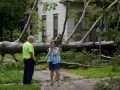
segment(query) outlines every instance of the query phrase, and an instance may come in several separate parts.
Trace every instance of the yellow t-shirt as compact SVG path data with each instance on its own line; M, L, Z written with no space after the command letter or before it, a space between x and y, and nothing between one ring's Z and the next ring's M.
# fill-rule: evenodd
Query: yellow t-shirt
M32 44L27 41L27 43L26 41L23 45L23 48L22 53L23 59L30 59L31 58L30 53L31 52L35 53L34 52L34 49Z

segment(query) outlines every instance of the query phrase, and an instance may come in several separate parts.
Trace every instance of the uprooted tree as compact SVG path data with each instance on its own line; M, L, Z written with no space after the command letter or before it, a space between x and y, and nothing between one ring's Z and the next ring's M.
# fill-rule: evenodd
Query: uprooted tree
M114 5L117 5L117 10L119 14L120 14L119 7L120 9L120 4L119 0L115 0L115 1L109 3L109 5L106 5L109 7L104 7L104 11L100 14L102 15L98 15L98 16L94 22L93 23L93 24L86 34L79 42L70 44L71 43L66 44L62 44L61 46L64 51L69 50L71 49L69 48L73 48L79 50L79 48L88 47L97 47L99 46L99 42L94 42L94 45L93 42L89 43L88 42L84 42L87 37L90 33L92 31L96 29L94 29L96 25L98 25L104 16L105 14L106 16L106 12L109 13L111 12L109 12ZM31 9L29 14L28 19L23 29L21 34L17 40L13 42L6 41L0 42L0 51L1 55L3 55L7 53L13 55L16 53L20 53L22 50L22 45L23 43L21 42L25 33L26 32L28 27L30 23L32 14L37 4L38 0L36 0L33 5L32 9ZM80 18L75 28L71 34L68 38L67 41L72 37L77 28L80 23L81 25L82 20L83 20L85 15L86 9L89 5L92 0L88 0L86 3L85 1L84 10L81 17ZM36 54L41 53L47 52L47 44L44 44L34 43L35 51ZM102 42L100 43L104 46L113 44L112 40L111 42ZM65 23L63 30L63 36L64 34L65 29L67 18L67 13L66 15ZM118 26L119 26L120 21L120 17L119 18L117 27ZM67 4L69 1L70 0L67 0ZM118 15L119 17L120 15Z

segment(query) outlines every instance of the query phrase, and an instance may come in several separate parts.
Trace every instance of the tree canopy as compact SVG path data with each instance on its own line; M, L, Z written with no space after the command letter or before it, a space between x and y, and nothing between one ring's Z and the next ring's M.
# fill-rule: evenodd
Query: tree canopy
M17 39L19 35L23 28L27 18L27 14L30 12L28 10L30 9L34 1L35 0L0 0L0 33L1 31L0 36L0 41L7 40L12 41L16 39L16 37Z

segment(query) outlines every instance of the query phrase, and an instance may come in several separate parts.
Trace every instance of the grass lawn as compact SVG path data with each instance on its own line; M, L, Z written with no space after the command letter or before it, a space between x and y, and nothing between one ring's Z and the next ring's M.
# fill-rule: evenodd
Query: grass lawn
M9 70L3 70L3 72L0 71L0 90L38 90L40 89L40 85L38 84L41 83L37 80L31 85L23 85L21 84L22 80L23 72L21 70L17 70L17 68L12 70L7 69ZM66 73L70 73L85 77L86 78L99 78L110 77L119 76L120 78L120 70L118 71L113 71L113 70L112 66L109 65L107 66L97 68L93 68L83 69L84 68L69 69L61 68L61 72L62 71ZM45 70L47 69L47 65L46 63L42 63L42 64L37 65L35 68L39 70ZM45 53L43 54L39 54L37 58L37 60L41 61L45 60L46 55ZM17 59L20 60L22 61L20 62L24 61L22 59L22 55L20 54L16 54ZM5 58L8 59L13 59L10 55L6 54ZM23 62L21 65L20 64L21 63L18 63L18 67L19 65L21 66L22 66Z
M16 70L9 70L5 71L0 71L0 84L4 84L8 83L15 82L17 83L21 81L22 79L23 74L22 71ZM0 90L1 90L1 89L0 88Z
M75 69L62 69L62 71L63 71L74 74L78 75L83 76L86 78L98 78L109 77L120 76L120 71L113 71L111 66L104 66L106 67L96 68L82 69L81 68Z
M33 84L29 85L24 85L22 84L23 76L23 70L18 70L18 69L16 66L14 69L13 64L9 64L11 65L7 65L7 67L5 66L0 65L1 69L0 67L0 90L40 90L40 81L36 80L32 80L33 82ZM19 64L17 65L19 66L20 65L21 68L22 64L21 62L23 62L22 55L23 54L17 53L16 56L17 59L22 61L17 63L14 61L14 60L12 56L8 54L5 54L4 60L5 59L9 59L12 61L9 63L14 62L15 62L14 64L15 65ZM47 68L47 64L43 64L42 66L41 64L37 66L39 70L43 70ZM44 54L40 54L37 59L38 60L45 60L46 55Z
M40 90L40 84L39 86L40 82L41 81L35 80L33 80L33 84L29 85L23 85L22 82L23 75L23 71L15 69L11 70L0 70L0 90Z
M40 90L40 86L37 84L27 85L17 84L14 84L10 85L0 85L0 90Z

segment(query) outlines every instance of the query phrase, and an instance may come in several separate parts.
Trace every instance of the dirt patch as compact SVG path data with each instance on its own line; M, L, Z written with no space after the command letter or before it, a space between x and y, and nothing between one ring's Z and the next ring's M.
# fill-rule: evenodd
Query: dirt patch
M56 84L56 83L55 81L53 86L51 86L49 85L50 81L49 74L49 70L46 70L42 71L35 71L34 74L33 78L41 81L42 87L41 85L41 90L93 90L93 86L96 81L93 79L85 79L85 78L81 76L80 78L80 76L68 73L61 72L60 79L60 84L62 84L58 87Z

